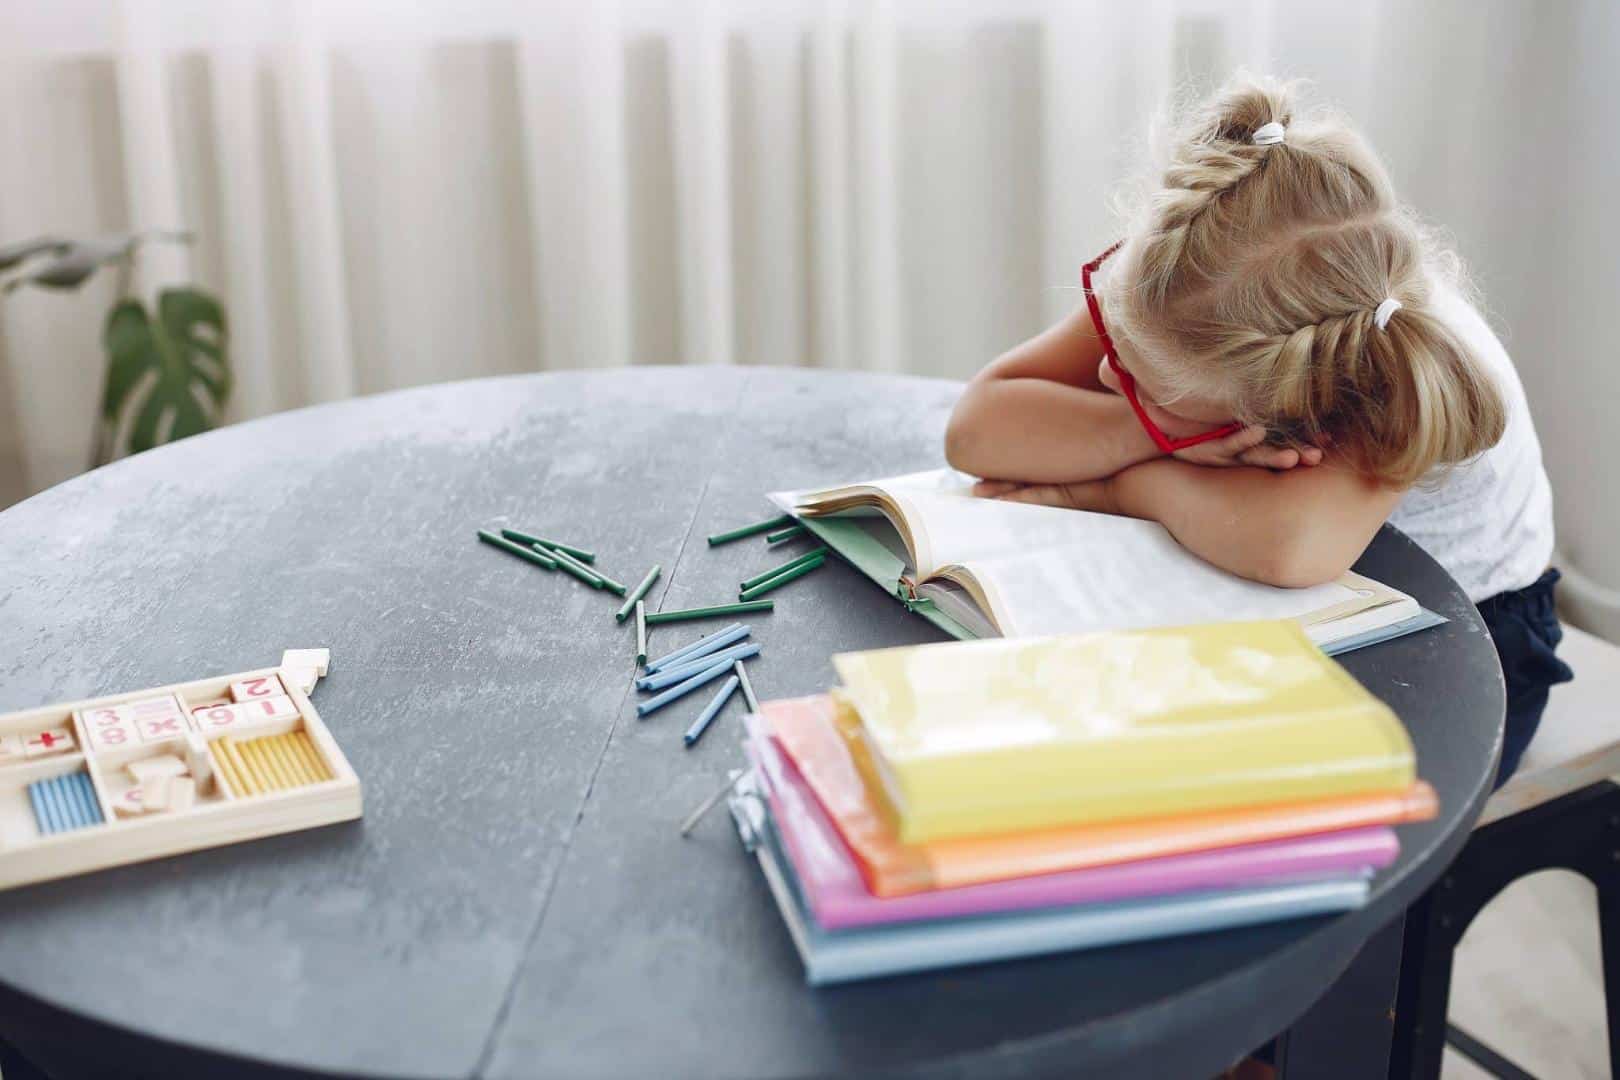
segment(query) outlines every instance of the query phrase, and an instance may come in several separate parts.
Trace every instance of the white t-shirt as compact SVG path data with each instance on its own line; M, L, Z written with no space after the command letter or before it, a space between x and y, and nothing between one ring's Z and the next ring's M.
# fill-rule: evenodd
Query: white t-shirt
M1458 335L1496 380L1507 406L1507 422L1502 440L1475 459L1421 482L1406 494L1389 519L1443 565L1476 603L1499 593L1531 585L1550 563L1554 541L1551 491L1522 383L1506 350L1477 309L1450 285L1439 285L1434 296L1435 313Z

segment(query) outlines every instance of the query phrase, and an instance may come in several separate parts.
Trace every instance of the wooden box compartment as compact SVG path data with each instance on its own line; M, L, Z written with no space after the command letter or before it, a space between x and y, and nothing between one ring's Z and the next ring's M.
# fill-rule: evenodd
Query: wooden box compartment
M361 783L296 679L280 668L271 668L0 715L0 889L358 818L362 813ZM141 804L142 792L165 797L171 792L193 795L185 809L146 810ZM189 791L173 789L163 775L174 774ZM145 788L139 774L160 776Z

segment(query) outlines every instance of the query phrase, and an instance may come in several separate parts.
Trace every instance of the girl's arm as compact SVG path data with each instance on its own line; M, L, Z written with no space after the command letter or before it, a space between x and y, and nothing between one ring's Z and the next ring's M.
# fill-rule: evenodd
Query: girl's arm
M1087 311L1083 308L991 363L972 380L955 407L947 429L945 444L947 461L956 469L982 477L1016 477L1029 482L1052 483L1100 478L1159 455L1124 399L1104 389L1096 376L1103 349Z
M1378 484L1331 460L1316 468L1277 472L1253 468L1208 468L1163 458L1129 468L1110 478L1085 483L1034 485L1006 490L988 487L983 492L1000 498L1120 514L1159 521L1181 544L1208 561L1242 577L1284 587L1304 587L1334 580L1355 562L1404 493Z

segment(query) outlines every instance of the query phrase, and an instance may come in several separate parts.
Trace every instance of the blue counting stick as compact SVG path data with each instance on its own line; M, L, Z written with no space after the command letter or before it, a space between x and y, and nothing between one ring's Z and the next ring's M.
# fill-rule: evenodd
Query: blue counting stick
M684 663L706 653L727 646L748 636L750 629L741 623L733 623L677 650L645 665L645 670L649 675L671 665Z
M637 717L644 717L654 711L674 701L695 689L731 671L730 662L719 662L701 672L649 699L637 705Z
M86 823L84 819L85 812L77 785L72 776L65 776L57 779L58 790L67 809L69 829L83 828Z
M68 829L82 828L84 824L84 809L78 794L78 789L71 776L58 777L54 782L66 808L67 824Z
M738 676L733 674L716 694L689 729L683 735L684 746L690 747L696 743L712 720L721 710L738 687L740 683Z
M58 832L67 830L72 828L72 817L59 789L59 784L57 780L51 780L44 784L42 794L50 808L55 824L54 831Z
M663 669L656 674L639 678L636 684L639 690L656 690L673 685L718 663L750 658L760 653L760 645L751 643L737 645L696 659L690 662Z
M91 818L92 824L100 824L104 822L105 818L93 784L89 776L85 773L82 782L91 810Z
M55 831L52 819L43 798L41 790L41 784L36 782L28 785L27 790L33 809L38 827L41 834L48 835Z
M76 773L70 779L70 785L74 790L82 810L81 817L82 826L87 827L99 824L102 820L93 786L87 773Z

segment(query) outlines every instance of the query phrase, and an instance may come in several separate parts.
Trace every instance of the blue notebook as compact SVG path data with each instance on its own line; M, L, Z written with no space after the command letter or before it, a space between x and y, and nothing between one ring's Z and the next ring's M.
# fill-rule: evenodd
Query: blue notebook
M756 856L803 964L807 983L817 986L1134 942L1353 910L1366 903L1370 883L1365 875L1231 890L1199 892L1120 903L1098 904L834 931L816 925L752 773L744 773L738 780L728 804L743 844Z
M944 469L822 490L772 493L771 500L797 517L807 530L913 612L958 639L1039 636L1213 622L1289 618L1298 620L1318 646L1331 655L1410 633L1446 621L1398 590L1353 572L1309 589L1282 589L1239 578L1191 554L1157 522L971 497L971 479Z

